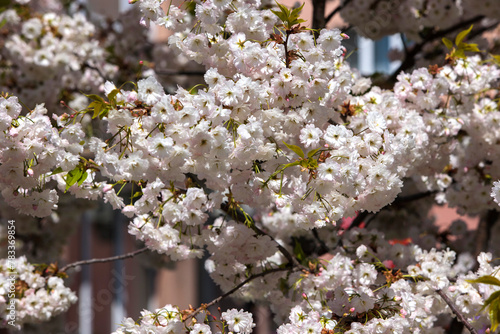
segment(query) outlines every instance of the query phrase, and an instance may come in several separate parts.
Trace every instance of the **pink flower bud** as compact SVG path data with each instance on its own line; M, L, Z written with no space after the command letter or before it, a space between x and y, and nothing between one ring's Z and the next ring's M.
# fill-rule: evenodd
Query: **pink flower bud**
M34 170L33 172L32 168L28 168L27 173L29 176L33 176L34 174Z
M349 309L350 314L351 313L355 312L355 308L353 307Z
M302 295L303 299L307 300L308 298L306 294L304 293L302 293Z
M113 189L113 186L110 184L108 184L104 186L103 189L103 193L107 193L108 192L112 189Z

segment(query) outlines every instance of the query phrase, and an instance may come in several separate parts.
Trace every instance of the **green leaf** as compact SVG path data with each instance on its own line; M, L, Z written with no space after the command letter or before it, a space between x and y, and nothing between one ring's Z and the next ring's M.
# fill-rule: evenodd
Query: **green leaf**
M307 156L310 158L316 154L321 148L317 148L319 149L312 150L308 152Z
M99 117L102 121L103 118L107 116L110 110L109 108L105 108L99 113Z
M297 161L284 165L282 169L278 172L280 172L287 168L294 166L301 165L301 162L305 160L300 160L302 161Z
M93 101L89 106L89 108L93 108L94 109L94 113L93 114L92 119L94 119L98 117L102 109L103 106L104 105L96 101Z
M465 37L469 34L473 27L473 25L471 25L469 29L463 31L458 34L455 40L455 44L459 47Z
M7 19L4 18L1 22L0 20L0 29L7 23Z
M288 17L290 16L290 12L288 8L284 5L280 4L277 2L276 2L278 6L282 12L283 13Z
M143 194L141 191L137 191L133 194L132 198L136 198L142 196Z
M117 89L113 89L107 96L112 106L116 106L116 97L117 95L120 91Z
M289 149L293 151L302 158L304 158L304 153L300 147L295 145L289 144L283 141L283 142Z
M287 17L286 14L283 13L278 11L272 10L271 10L282 22L286 22L287 21Z
M290 27L292 26L300 23L305 22L305 20L299 19L300 13L303 8L305 4L304 2L301 6L292 10L289 16L289 23Z
M461 48L459 48L459 50L458 48L454 54L455 57L458 58L465 59L466 57L463 49Z
M473 280L466 280L467 282L472 283L480 283L492 285L500 286L500 280L493 276L489 275L484 275L486 276L483 276Z
M83 167L80 165L79 165L69 172L68 173L66 177L66 185L65 192L73 185L78 182L84 173Z
M480 52L480 50L477 45L478 44L472 44L474 43L469 44L463 43L463 50L466 51L476 52Z
M493 59L494 63L497 63L495 64L500 65L500 55L496 55L490 54L490 55Z
M53 175L63 172L63 169L61 167L57 167L52 173L51 175Z
M86 171L84 172L83 173L78 180L78 186L82 186L81 185L87 178L88 174Z
M489 313L491 324L491 328L492 332L495 332L497 328L500 323L500 299L496 298L490 305L489 309ZM496 291L499 292L500 292L500 291Z
M489 298L485 301L484 305L481 310L482 310L487 307L491 306L496 300L499 301L500 301L500 291L495 291L497 292L492 293Z
M453 48L453 44L452 41L446 38L442 38L442 40L445 45L448 49L452 49Z
M103 103L101 104L105 104L106 103L104 99L101 97L95 94L91 94L87 95L83 94L87 97L94 101L97 101Z

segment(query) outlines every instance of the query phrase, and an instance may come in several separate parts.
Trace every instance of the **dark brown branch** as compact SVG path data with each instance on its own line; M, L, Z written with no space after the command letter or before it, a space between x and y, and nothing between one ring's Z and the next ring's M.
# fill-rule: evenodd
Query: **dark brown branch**
M449 297L441 290L436 290L436 293L440 295L442 299L446 302L452 311L457 317L464 325L469 331L469 332L473 334L477 334L477 332L465 318L456 307Z
M355 218L351 224L348 228L349 229L356 228L354 227L359 227L364 220L366 219L369 214L367 211L365 211L358 213L358 214Z
M436 191L428 191L426 192L418 193L410 195L399 197L396 198L393 203L395 204L399 204L409 202L416 200L422 199L435 194L438 192Z
M325 17L326 5L326 0L314 0L312 1L313 9L312 28L318 30L322 29L326 27L326 22L327 22Z
M195 310L183 317L183 322L193 317L202 311L218 303L223 299L229 296L238 290L251 281L257 278L265 276L272 273L291 270L291 267L286 267L284 268L275 268L261 272L261 273L253 275L247 278L247 279L240 283L230 290L222 295L216 298L207 304L203 304Z
M81 265L86 265L96 263L101 263L115 261L130 258L144 252L149 248L145 247L138 250L126 254L105 258L85 260L84 260L71 263L63 267L59 270L64 272L73 267L75 267Z

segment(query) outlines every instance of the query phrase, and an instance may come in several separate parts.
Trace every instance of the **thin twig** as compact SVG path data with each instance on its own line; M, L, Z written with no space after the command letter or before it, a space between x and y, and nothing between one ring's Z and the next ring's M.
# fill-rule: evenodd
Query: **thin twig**
M196 315L200 312L210 307L219 302L223 299L229 296L254 279L268 275L268 274L283 271L292 270L292 267L285 267L283 268L275 268L264 271L258 274L253 275L249 277L245 280L237 285L233 288L227 292L208 303L207 304L203 304L195 310L185 316L184 321L188 320Z
M456 307L450 298L441 290L435 290L448 305L452 311L457 317L465 326L472 334L477 334L477 332L467 320L460 312Z
M250 228L258 235L267 236L273 241L277 244L278 249L285 257L288 260L289 264L300 269L300 270L304 270L308 271L308 269L304 266L284 247L280 244L270 235L266 233L256 226L255 222L252 217L250 217L251 221ZM246 223L246 218L242 211L243 211L240 207L238 211L237 209L234 216L230 216L234 219L242 223ZM227 203L221 203L221 209L228 214L229 214L229 207Z
M252 229L258 234L263 236L267 236L273 241L277 244L278 249L285 257L288 260L289 264L300 269L301 270L310 271L298 261L297 258L290 254L287 249L277 242L274 238L263 231L253 224Z
M75 267L81 265L86 265L90 264L97 263L109 262L134 257L134 256L144 252L149 248L145 247L138 250L125 254L106 258L95 259L85 260L74 262L67 265L60 269L59 271L65 272L66 271L70 268Z
M433 195L437 193L437 191L427 191L425 192L412 194L412 195L403 196L399 197L399 196L394 200L393 204L399 204L408 202L425 198L426 197Z

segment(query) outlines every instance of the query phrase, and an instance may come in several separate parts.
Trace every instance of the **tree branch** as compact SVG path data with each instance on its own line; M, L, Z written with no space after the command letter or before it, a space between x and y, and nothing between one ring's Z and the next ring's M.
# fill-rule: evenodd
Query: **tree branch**
M101 263L114 261L134 257L134 256L144 252L149 248L145 247L138 250L125 254L106 258L95 259L85 260L75 262L68 264L60 269L59 271L60 271L64 272L73 267L75 267L81 265L86 265L96 263Z
M203 304L195 310L191 311L192 312L184 316L183 317L183 322L193 317L202 311L216 304L225 298L229 296L251 281L257 278L265 276L272 273L290 270L292 270L292 267L286 267L282 268L273 268L251 276L246 279L227 292L208 303L207 304Z
M399 197L396 198L393 203L396 204L400 204L413 201L416 200L422 199L435 194L438 192L436 191L426 191L428 192L417 193L410 195Z
M270 235L266 233L256 226L255 222L252 217L250 217L251 221L250 228L258 235L264 235L269 237L273 241L277 244L278 249L285 257L288 260L289 264L300 269L300 270L304 270L309 271L306 267L299 263L299 261L284 247L280 244ZM245 214L241 207L239 206L238 210L234 211L235 215L230 217L242 223L246 223L246 219ZM228 203L221 203L221 209L229 215L229 207Z
M326 24L325 12L326 8L326 0L314 0L312 1L313 7L313 8L312 28L317 30L325 28Z
M369 214L369 212L368 211L364 211L359 213L358 214L347 229L351 229L357 227L359 227L361 224Z
M452 311L457 317L464 325L469 331L469 332L473 334L477 334L477 332L472 326L465 318L455 306L451 299L441 290L435 290L448 305Z

